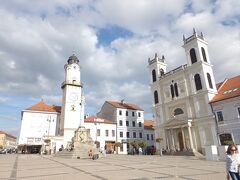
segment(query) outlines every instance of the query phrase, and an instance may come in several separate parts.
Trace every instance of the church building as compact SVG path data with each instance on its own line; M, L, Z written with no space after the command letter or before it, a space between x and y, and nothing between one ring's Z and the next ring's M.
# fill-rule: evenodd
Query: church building
M202 33L200 35L193 29L193 34L187 38L183 37L183 46L186 56L186 64L179 66L172 70L167 72L167 60L163 55L160 59L156 53L154 58L148 60L148 66L150 74L150 82L152 98L152 106L155 122L155 138L163 139L161 143L157 144L157 149L164 148L169 152L173 152L200 153L205 154L205 150L206 146L218 144L216 134L216 122L209 103L216 94L217 92L211 63L208 52L208 44Z

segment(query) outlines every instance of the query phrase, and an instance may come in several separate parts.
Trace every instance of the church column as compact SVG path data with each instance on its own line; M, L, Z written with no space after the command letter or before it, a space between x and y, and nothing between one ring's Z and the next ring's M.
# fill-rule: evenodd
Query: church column
M166 142L165 147L167 151L169 146L168 134L168 130L166 129L164 129L165 137Z
M190 145L190 149L193 150L194 149L193 146L192 136L191 129L191 121L189 121L188 124L188 129L189 137Z
M175 142L174 138L173 129L170 129L171 136L172 144L171 143L170 149L175 151Z
M181 127L182 136L183 140L183 144L184 146L183 151L187 150L186 149L185 136L184 131L184 127Z

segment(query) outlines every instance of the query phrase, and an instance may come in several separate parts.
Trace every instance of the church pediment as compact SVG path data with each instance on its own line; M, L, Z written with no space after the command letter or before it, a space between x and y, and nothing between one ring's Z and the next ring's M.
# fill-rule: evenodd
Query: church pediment
M182 126L187 125L188 122L187 118L186 120L180 119L171 119L165 123L164 126L165 127L169 127Z

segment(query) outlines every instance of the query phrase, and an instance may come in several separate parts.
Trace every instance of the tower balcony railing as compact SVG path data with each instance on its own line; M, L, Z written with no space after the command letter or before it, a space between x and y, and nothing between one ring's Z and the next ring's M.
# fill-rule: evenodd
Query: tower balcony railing
M187 64L183 64L185 65L182 65L166 73L162 76L159 77L162 78L168 76L177 72L183 70L187 68Z
M74 80L70 81L72 80L66 80L68 81L64 81L61 86L62 88L67 85L78 86L78 87L82 87L84 85L82 83Z

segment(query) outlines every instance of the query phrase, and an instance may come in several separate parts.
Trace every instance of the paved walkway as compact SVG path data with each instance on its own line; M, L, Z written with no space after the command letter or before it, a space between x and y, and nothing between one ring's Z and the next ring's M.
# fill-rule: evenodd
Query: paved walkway
M84 159L65 159L48 156L32 155L10 154L4 155L0 154L0 180L4 179L49 180L72 180L76 179L87 180L107 180L105 179L114 180L138 180L161 179L165 179L169 180L176 179L184 179L191 180L195 179L204 180L222 180L226 179L225 170L225 162L215 162L198 159L194 157L164 156L163 157L157 156L147 156L115 155L108 155L107 157L96 160Z

